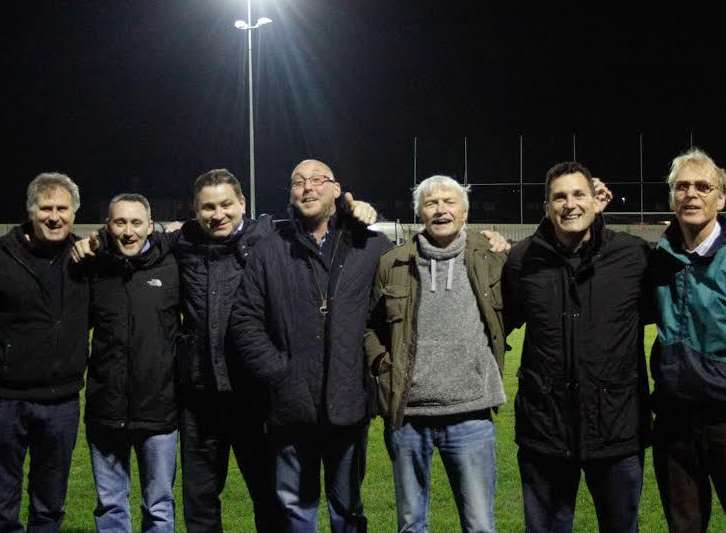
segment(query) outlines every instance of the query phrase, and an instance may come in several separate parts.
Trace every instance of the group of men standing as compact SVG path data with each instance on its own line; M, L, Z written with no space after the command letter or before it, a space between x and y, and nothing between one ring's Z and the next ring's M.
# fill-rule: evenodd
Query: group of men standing
M385 237L366 228L374 216L369 205L345 197L330 167L315 159L301 162L290 175L290 220L275 224L267 217L248 220L240 183L226 170L212 170L194 183L194 218L174 232L154 233L149 202L138 194L122 194L111 199L106 227L97 237L77 242L71 231L80 200L77 186L62 174L40 174L27 189L28 222L0 239L0 532L23 531L18 519L24 456L30 450L28 531L57 531L61 522L70 462L79 420L79 395L88 363L85 417L98 503L94 514L98 531L131 531L128 497L130 449L137 453L142 489L142 530L173 531L177 427L181 438L184 517L188 531L221 531L221 494L232 450L251 494L257 531L315 532L322 466L332 532L367 531L359 489L364 477L368 422L377 411L385 420L385 442L392 464L399 531L427 531L429 475L433 449L438 447L451 484L463 532L493 532L496 471L494 413L505 400L502 378L507 333L526 323L515 410L516 436L527 532L571 532L577 490L583 470L602 531L635 532L643 475L643 450L653 442L656 477L671 532L706 531L711 511L711 479L722 503L726 502L726 329L720 320L726 300L724 221L717 216L726 198L726 174L704 153L695 149L674 159L668 181L675 219L654 251L641 239L608 230L601 214L604 203L586 166L572 162L557 164L546 175L545 217L535 233L504 254L496 235L467 232L468 191L449 176L434 176L417 185L412 197L424 228L408 242L393 249ZM650 362L656 390L649 400L642 327L655 319L659 336ZM94 328L90 359L86 359L88 326Z
M0 343L0 532L24 531L19 516L25 454L30 451L28 531L58 531L63 518L66 489L79 420L79 393L88 366L85 419L97 497L94 515L98 531L132 531L129 501L130 450L137 454L142 491L142 531L173 531L177 426L181 436L184 514L187 531L222 531L220 495L225 485L230 449L234 453L253 500L257 531L314 530L314 514L296 530L291 510L279 506L274 474L281 461L270 446L271 436L280 437L286 424L311 422L291 416L272 433L268 405L289 411L254 372L254 356L248 364L235 349L235 335L227 335L227 327L252 245L266 237L273 240L275 231L270 217L245 218L245 200L238 180L226 170L213 170L198 177L194 187L195 218L171 233L154 233L149 202L139 194L122 194L111 199L105 229L90 239L78 240L71 232L80 201L78 186L66 175L45 172L33 180L27 190L28 221L0 239ZM331 310L346 291L365 290L363 281L355 283L359 266L368 267L371 280L381 251L368 253L373 245L386 246L385 238L364 229L376 215L369 205L344 197L329 167L319 161L304 161L294 170L291 184L292 230L313 260L319 261L345 289L328 293ZM348 415L346 397L334 412L325 387L349 393L351 398L369 388L361 379L356 390L328 379L328 369L339 363L331 354L329 323L320 323L318 378L299 365L321 397L314 399L319 410L311 425L331 431L350 425L350 464L325 463L327 472L345 477L351 464L360 465L355 475L362 480L365 452L364 426L371 414L365 405ZM345 524L364 522L358 490L344 497L337 512ZM301 498L306 505L313 492L312 457L304 456ZM324 239L340 245L323 257ZM88 327L93 327L92 351L88 359ZM326 409L338 417L330 422ZM300 397L294 396L287 403L292 406ZM303 280L290 280L298 288ZM363 377L362 342L360 372Z

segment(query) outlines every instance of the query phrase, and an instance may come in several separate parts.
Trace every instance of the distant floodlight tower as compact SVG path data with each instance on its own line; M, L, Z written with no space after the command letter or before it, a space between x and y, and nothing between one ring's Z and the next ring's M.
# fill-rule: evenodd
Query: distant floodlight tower
M250 201L250 216L254 219L256 216L255 168L254 149L254 115L253 92L252 49L252 31L264 25L273 22L270 18L264 17L258 18L254 26L247 22L252 20L251 9L251 0L247 0L247 21L243 20L237 20L234 24L235 28L247 32L248 64L248 84L249 106L249 139L250 189L249 193Z

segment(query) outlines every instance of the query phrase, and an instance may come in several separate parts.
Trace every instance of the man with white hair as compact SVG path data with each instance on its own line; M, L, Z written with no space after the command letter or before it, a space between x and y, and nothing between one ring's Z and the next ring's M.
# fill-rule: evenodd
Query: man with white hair
M399 531L427 531L430 471L433 448L438 448L448 475L459 513L461 529L465 532L493 532L496 469L494 428L491 411L505 401L501 375L505 348L500 281L505 255L491 251L489 240L477 233L469 233L464 229L468 212L468 192L459 183L447 176L432 176L419 184L413 193L415 209L425 228L405 244L390 251L381 258L373 290L374 311L366 338L366 349L371 373L377 381L380 412L385 421L385 440L393 468Z
M653 450L654 464L662 502L670 531L676 533L707 532L712 503L711 483L715 488L723 508L726 504L726 324L726 285L724 277L726 266L726 220L719 214L726 200L726 175L705 152L695 148L673 159L668 180L671 207L676 217L658 243L653 262L658 315L658 337L651 356L652 375L655 383L653 408L656 413Z
M29 449L31 457L28 479L29 507L27 531L58 532L64 515L64 505L72 454L76 439L79 419L79 392L83 385L88 350L87 343L89 286L81 266L69 263L69 252L75 239L72 233L75 215L80 205L79 188L68 176L57 173L42 173L28 185L26 203L29 221L0 238L0 343L0 532L24 531L19 516L25 456Z

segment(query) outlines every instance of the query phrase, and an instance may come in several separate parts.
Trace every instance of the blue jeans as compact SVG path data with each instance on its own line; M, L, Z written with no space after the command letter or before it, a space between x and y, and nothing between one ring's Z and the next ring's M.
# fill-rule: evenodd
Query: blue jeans
M97 531L111 533L132 532L132 526L129 506L130 462L131 448L135 449L139 470L142 498L142 532L174 533L174 510L173 487L176 470L177 431L165 434L136 433L123 430L88 428L87 432L97 496L97 504L94 514Z
M0 529L3 533L22 532L23 528L19 520L23 475L23 465L28 449L30 453L30 465L28 477L28 490L30 503L27 532L58 532L64 516L64 505L73 449L76 441L79 418L79 399L76 395L69 399L42 402L23 400L0 399Z
M360 495L360 490L364 475L368 424L352 427L306 426L277 430L273 429L271 435L275 459L275 486L277 497L285 515L282 531L289 533L314 533L317 528L317 514L320 491L320 466L323 465L325 490L330 518L331 533L365 533L367 528Z
M560 458L520 449L518 458L522 483L526 533L571 533L576 499L582 470L584 471L586 482L592 496L598 519L599 530L604 533L638 533L638 511L643 479L643 453L614 458L590 460L584 462L570 461Z
M458 510L461 529L466 533L495 531L494 508L496 473L495 444L495 429L491 420L483 416L474 418L458 416L438 417L408 417L398 430L385 429L386 446L392 462L397 509L398 531L419 533L428 531L428 522L430 470L434 446L438 449L448 476Z

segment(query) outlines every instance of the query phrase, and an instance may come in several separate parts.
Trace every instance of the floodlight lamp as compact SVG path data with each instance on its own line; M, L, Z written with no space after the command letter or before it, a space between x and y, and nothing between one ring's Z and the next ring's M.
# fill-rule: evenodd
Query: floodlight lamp
M270 18L266 17L262 17L258 19L255 25L256 26L258 27L263 25L271 23L272 21Z
M249 26L247 22L243 20L236 20L234 24L235 28L242 30L244 30L249 29Z

